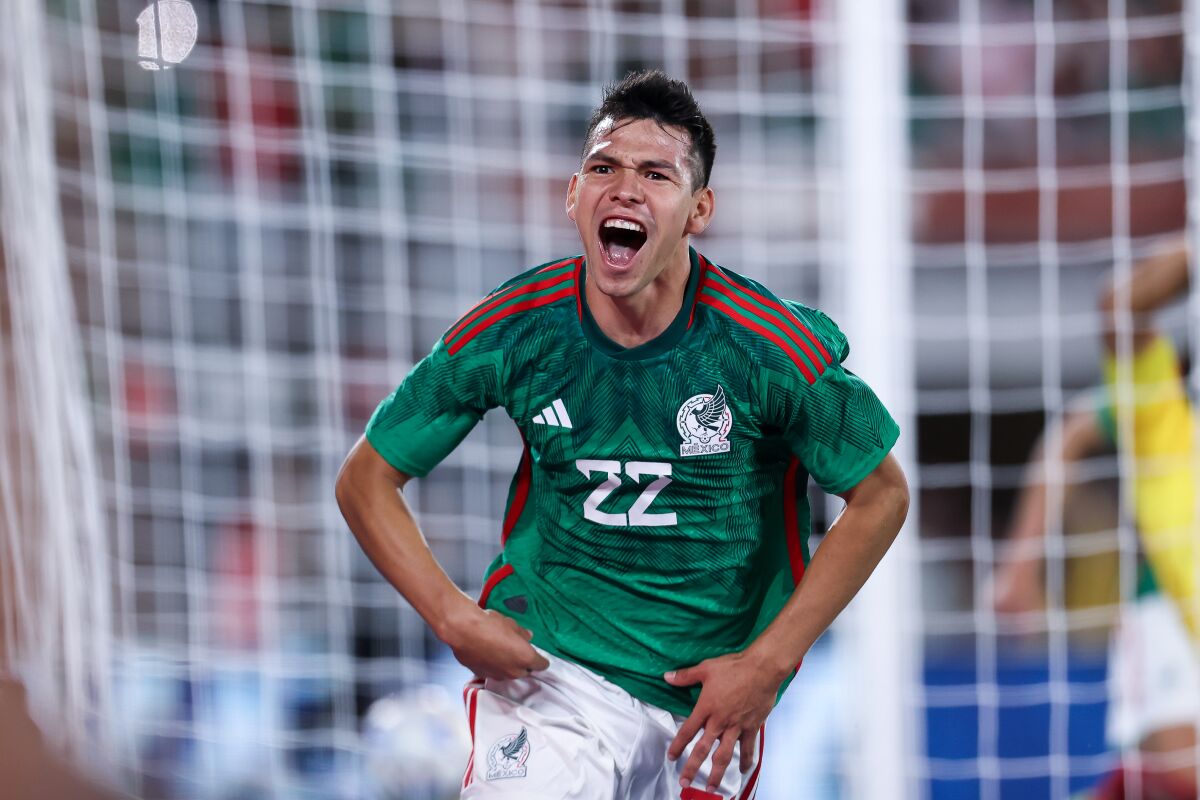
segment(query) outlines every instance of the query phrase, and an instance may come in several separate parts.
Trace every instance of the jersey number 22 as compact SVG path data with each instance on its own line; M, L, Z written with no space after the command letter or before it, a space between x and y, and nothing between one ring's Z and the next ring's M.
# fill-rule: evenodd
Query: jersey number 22
M588 520L605 526L674 526L677 522L676 513L649 513L647 509L662 490L672 482L670 463L632 461L624 465L624 474L640 485L642 476L659 476L645 487L627 513L612 513L599 511L600 504L621 485L621 462L610 460L582 459L576 461L576 467L589 479L593 473L607 473L607 478L584 500L584 517Z

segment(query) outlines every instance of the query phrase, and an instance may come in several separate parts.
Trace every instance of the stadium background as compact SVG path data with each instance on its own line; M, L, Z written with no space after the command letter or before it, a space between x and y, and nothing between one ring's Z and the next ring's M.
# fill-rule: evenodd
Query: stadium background
M54 197L65 272L89 402L99 515L93 617L64 635L105 640L85 691L61 695L86 708L87 726L67 731L137 797L369 797L390 780L395 798L425 798L454 744L456 665L359 553L331 498L335 470L376 405L455 317L508 275L579 248L561 204L601 84L639 67L660 66L691 84L718 133L716 223L696 244L710 257L829 312L851 332L851 367L881 352L905 367L884 395L900 408L915 502L896 570L907 577L905 602L849 618L817 647L769 728L761 799L865 796L861 774L887 768L865 755L880 740L900 756L896 795L942 798L1060 797L1093 783L1115 762L1103 739L1105 635L1122 597L1129 597L1135 535L1120 520L1115 461L1095 464L1066 518L1067 539L1050 538L1049 609L1025 620L997 620L986 588L1025 459L1044 422L1099 379L1096 295L1104 279L1183 229L1187 218L1186 11L1177 0L919 0L881 5L869 30L847 24L848 5L800 0L551 2L483 0L193 0L200 38L187 60L171 69L145 70L137 59L140 0L46 0L43 19L46 111L53 124ZM408 490L438 559L461 586L474 591L497 546L497 522L520 449L512 424L493 413L440 469ZM904 733L880 731L856 647L880 628L899 632L897 661L866 665L894 681ZM854 215L854 164L879 155L853 149L863 135L891 151L879 188L891 219ZM875 37L908 61L904 72L853 86L857 37ZM855 300L875 275L902 275L885 323L865 318ZM853 121L881 107L895 112L886 131L853 130ZM876 238L884 263L857 264L855 246ZM46 723L70 711L46 689ZM1176 314L1172 330L1187 339L1186 315Z

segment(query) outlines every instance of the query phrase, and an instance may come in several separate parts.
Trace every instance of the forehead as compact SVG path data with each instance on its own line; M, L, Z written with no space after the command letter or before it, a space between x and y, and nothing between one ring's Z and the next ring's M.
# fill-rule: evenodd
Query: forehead
M674 126L664 126L651 119L619 119L605 118L594 130L587 151L586 158L602 152L611 157L631 157L640 160L665 160L676 164L681 169L685 167L691 150L689 136L685 130Z

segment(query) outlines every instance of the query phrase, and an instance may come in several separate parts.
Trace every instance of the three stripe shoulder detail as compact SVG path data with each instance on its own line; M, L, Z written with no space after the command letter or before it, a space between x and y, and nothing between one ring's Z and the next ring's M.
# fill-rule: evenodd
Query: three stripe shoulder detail
M733 279L723 270L704 259L698 301L729 318L743 327L756 333L779 347L799 370L809 384L814 383L834 361L824 343L796 315L781 302Z
M582 256L552 263L532 271L521 278L487 296L460 318L442 338L450 355L454 355L476 337L501 320L532 309L554 304L574 296L578 305L579 278Z

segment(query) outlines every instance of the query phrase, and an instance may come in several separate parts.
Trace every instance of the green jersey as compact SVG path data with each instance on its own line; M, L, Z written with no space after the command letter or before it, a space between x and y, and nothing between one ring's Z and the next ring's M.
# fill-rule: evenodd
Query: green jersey
M841 366L850 349L838 327L820 311L777 298L760 284L711 263L693 250L683 306L671 325L656 339L626 350L604 337L584 302L585 263L582 256L546 264L508 281L461 318L377 409L367 428L368 441L395 469L422 477L459 443L487 410L502 405L521 431L526 447L512 483L500 535L501 551L489 569L479 602L532 630L534 645L593 670L639 699L678 714L690 713L700 687L676 688L664 682L663 673L747 647L783 607L805 571L810 520L805 488L810 474L827 493L848 491L879 464L897 439L898 428L868 385Z

